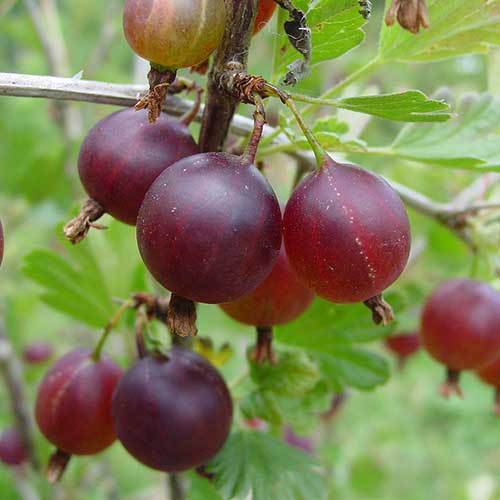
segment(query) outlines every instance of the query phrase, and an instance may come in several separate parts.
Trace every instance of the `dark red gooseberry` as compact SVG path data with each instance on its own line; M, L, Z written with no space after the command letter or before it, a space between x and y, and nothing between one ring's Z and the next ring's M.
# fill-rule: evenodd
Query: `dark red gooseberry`
M23 442L15 426L4 430L0 437L0 460L4 462L5 464L14 466L16 465L20 465L27 460L27 453Z
M265 26L272 16L275 10L277 5L275 0L259 0L258 10L256 16L255 24L253 33L254 35L257 33Z
M227 302L242 296L256 288L270 273L279 253L282 236L282 225L280 207L273 190L255 166L247 164L239 157L224 153L204 153L180 160L162 173L153 184L147 194L141 207L137 222L137 240L142 257L151 274L165 287L176 294L196 302L217 303Z
M98 361L92 360L90 349L77 349L60 358L48 371L39 388L36 403L36 420L40 429L47 439L60 450L68 454L87 455L98 453L113 443L116 438L112 425L111 408L112 393L122 373L122 369L105 355Z
M113 416L115 429L119 439L132 456L145 465L158 470L171 472L185 470L204 464L216 454L225 442L230 430L232 418L232 401L225 382L214 367L206 359L195 353L175 346L166 357L158 355L143 358L127 371L118 385L113 400Z
M460 370L478 368L494 360L500 353L500 293L487 284L474 280L462 278L449 280L443 283L434 290L427 300L422 313L420 335L423 346L432 357L449 369L449 383L443 387L443 394L447 396L453 391L458 392L458 374Z
M284 216L284 237L288 259L301 280L321 297L339 303L365 301L378 295L397 279L407 263L410 249L410 228L406 211L399 197L387 183L377 175L355 165L336 163L328 156L320 169L310 174L299 184L287 204Z
M206 60L221 42L224 33L226 13L224 0L126 0L124 8L123 23L124 34L131 48L140 56L155 64L172 69L194 66Z
M395 334L385 338L384 343L387 349L393 353L397 358L400 365L403 365L406 360L420 350L420 338L418 333L402 333L400 334Z
M234 319L243 323L256 326L270 326L288 323L302 314L314 299L314 293L307 288L303 284L296 276L289 263L283 243L279 256L269 276L254 290L248 294L232 302L221 304L221 308Z
M48 360L53 354L53 349L51 345L45 342L40 341L31 343L26 346L23 351L23 357L25 361L30 364L37 364L42 363Z
M78 164L80 178L89 197L98 202L106 212L123 222L135 225L139 208L148 189L161 172L181 158L198 153L198 148L186 125L178 120L162 112L154 124L148 123L148 110L136 110L132 108L115 112L98 122L87 135L80 149Z
M493 409L494 413L498 416L500 416L500 357L496 357L493 361L487 364L480 367L476 372L480 379L487 384L495 388L494 406Z

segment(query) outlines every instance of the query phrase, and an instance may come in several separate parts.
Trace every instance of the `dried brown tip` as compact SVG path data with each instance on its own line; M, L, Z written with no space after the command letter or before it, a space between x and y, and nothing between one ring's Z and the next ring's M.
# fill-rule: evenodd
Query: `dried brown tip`
M173 83L176 77L176 70L164 69L160 70L152 65L148 74L149 88L148 94L141 99L135 106L136 110L147 108L149 112L149 122L154 123L160 115L162 111L168 91L169 86Z
M393 25L396 19L403 28L415 34L419 32L420 28L429 28L429 19L428 12L425 0L393 0L386 14L385 21L386 25L389 26Z
M272 364L277 364L277 358L275 353L272 347L273 335L272 327L257 327L257 342L250 356L255 363L259 365L268 362Z
M59 449L57 449L50 457L46 472L46 476L49 482L52 484L59 482L63 475L68 465L71 458L71 455Z
M462 390L459 385L460 370L456 370L448 369L447 373L447 377L444 383L439 387L439 392L444 398L449 399L453 394L463 399L464 397Z
M197 316L195 303L193 301L184 298L173 293L169 301L167 324L170 331L173 336L188 337L197 335L198 331L196 325Z
M71 220L64 226L63 231L65 236L72 244L76 244L82 241L88 233L91 227L96 229L103 230L108 228L100 224L94 224L93 222L97 220L105 214L105 210L99 203L89 198L83 205L79 214L77 217Z
M382 324L384 326L395 319L393 311L391 305L386 301L384 299L381 294L364 301L365 306L369 308L372 312L372 318L374 323L378 325Z

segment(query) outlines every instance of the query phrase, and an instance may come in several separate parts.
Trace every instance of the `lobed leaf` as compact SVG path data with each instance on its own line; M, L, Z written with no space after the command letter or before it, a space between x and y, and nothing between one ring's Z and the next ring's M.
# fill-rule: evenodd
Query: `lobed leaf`
M221 451L208 465L207 469L215 475L214 482L216 487L223 499L244 500L250 498L254 500L307 500L311 499L320 500L326 499L327 494L325 481L319 471L319 464L309 455L284 443L280 440L270 435L252 431L241 431L232 434Z

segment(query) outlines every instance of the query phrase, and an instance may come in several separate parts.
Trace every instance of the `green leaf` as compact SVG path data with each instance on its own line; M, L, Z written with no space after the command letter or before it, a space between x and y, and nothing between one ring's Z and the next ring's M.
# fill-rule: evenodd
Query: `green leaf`
M450 113L446 112L449 108L447 102L430 99L420 91L415 90L411 90L402 93L394 94L366 96L352 97L337 100L337 106L341 108L353 111L372 115L396 121L419 122L442 122L447 120L451 117Z
M233 433L221 451L208 465L208 470L215 474L215 485L222 497L226 500L244 500L250 498L254 500L326 500L326 487L324 479L318 471L319 465L311 456L290 446L270 435L251 431Z
M190 486L188 490L187 497L188 500L221 500L221 498L214 486L209 480L199 476L199 475L194 472L189 473Z
M312 33L312 65L339 57L360 44L364 40L365 34L360 28L366 22L359 12L359 4L357 0L320 0L314 3L301 0L293 2L296 7L305 11L308 23ZM286 35L283 35L276 54L276 73L284 73L288 64L300 57L299 53L291 46Z
M131 234L132 229L113 221L106 232L93 231L85 241L74 247L66 241L60 241L66 251L62 254L47 250L34 250L25 257L23 270L25 274L42 287L41 297L43 301L54 309L93 327L101 327L107 323L116 308L112 300L112 296L125 297L138 289L147 289L147 282L145 268L138 256L134 240Z
M374 325L369 312L363 304L344 305L337 305L321 299L316 299L308 310L297 320L289 324L276 328L277 340L281 343L304 349L320 363L322 373L327 375L333 387L340 387L348 385L367 390L383 383L387 380L389 374L387 362L378 355L369 351L355 347L357 342L369 342L386 336L395 326L391 325L385 327Z
M269 391L279 395L294 397L300 397L305 395L305 393L314 387L320 378L320 373L316 364L307 355L304 351L297 351L278 352L278 360L276 364L266 363L259 365L253 362L250 363L251 375L254 382L259 386L262 391Z
M500 170L500 155L498 125L500 121L500 98L487 93L481 94L474 94L470 93L463 97L456 111L457 117L445 124L433 125L406 125L388 149L388 153L412 160L458 168L488 170Z
M108 297L104 302L95 296L100 293L107 288L104 282L98 284L99 288L95 290L96 276L89 276L83 271L71 265L62 257L52 252L44 250L35 250L26 256L23 270L26 275L46 289L42 294L42 300L52 307L81 321L96 327L106 324L113 311L112 304Z
M422 31L416 35L404 30L398 25L388 27L384 25L382 30L379 53L381 61L429 61L443 59L471 53L484 53L488 51L491 45L500 45L500 0L427 0L430 19L430 28Z

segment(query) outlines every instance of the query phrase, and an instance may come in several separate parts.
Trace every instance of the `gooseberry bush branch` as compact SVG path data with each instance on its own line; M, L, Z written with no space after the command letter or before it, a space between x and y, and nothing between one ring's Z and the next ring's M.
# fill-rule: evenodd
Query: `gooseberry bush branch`
M145 93L148 89L143 85L127 85L58 77L0 73L0 95L19 97L41 98L116 105L125 107L134 105L137 101L137 97ZM456 232L453 224L449 222L459 212L453 202L445 203L436 202L427 196L407 186L386 177L387 180L403 199L408 206L425 215L434 218ZM300 160L311 169L315 166L314 158L311 154L298 150L290 140L280 132L280 128L273 128L268 125L264 131L264 139L270 136L275 136L271 147L273 152L283 151ZM180 116L192 109L192 101L175 96L169 96L166 101L166 111L175 116ZM246 137L253 129L253 121L244 116L236 114L231 123L232 132L240 136ZM204 108L202 104L201 111L195 120L200 122ZM470 203L470 208L474 210L474 203ZM461 212L465 207L460 207Z

